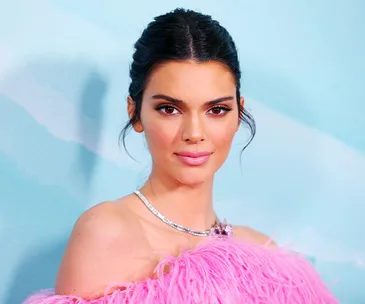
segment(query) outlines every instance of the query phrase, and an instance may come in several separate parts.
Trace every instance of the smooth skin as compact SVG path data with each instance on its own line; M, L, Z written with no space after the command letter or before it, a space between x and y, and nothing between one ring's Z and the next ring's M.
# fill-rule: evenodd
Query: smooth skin
M136 132L145 134L149 150L152 157L152 171L146 183L140 190L161 213L171 220L191 229L202 231L211 227L215 220L212 195L214 175L226 160L234 137L239 127L239 109L237 104L235 80L229 69L219 62L198 63L193 61L167 62L154 69L144 92L140 121L132 126ZM155 217L143 204L136 195L131 194L114 201L100 203L83 213L75 224L58 273L55 289L57 294L71 294L90 299L104 295L105 289L110 283L121 282L132 282L155 277L153 271L161 257L152 252L166 252L177 256L183 247L193 248L203 239L173 229ZM235 226L233 232L236 238L262 245L268 242L268 237L248 227ZM192 166L182 162L178 155L182 152L203 152L209 152L210 156L207 162L198 166ZM128 96L128 112L131 118L134 112L134 101ZM244 107L244 100L241 96L240 105Z

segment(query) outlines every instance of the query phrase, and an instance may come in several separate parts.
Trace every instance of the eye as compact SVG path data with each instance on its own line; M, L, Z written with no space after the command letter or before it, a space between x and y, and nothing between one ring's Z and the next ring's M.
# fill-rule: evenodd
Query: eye
M208 113L216 116L220 116L223 115L228 112L232 110L231 108L224 106L218 106L211 108L208 112Z
M157 107L156 106L156 110L163 113L163 114L170 115L175 115L179 113L179 112L175 107L167 105L162 105Z

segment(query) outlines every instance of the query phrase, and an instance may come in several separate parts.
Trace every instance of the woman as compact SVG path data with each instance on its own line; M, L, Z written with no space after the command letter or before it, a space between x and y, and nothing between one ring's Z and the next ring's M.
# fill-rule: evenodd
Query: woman
M226 160L234 136L241 122L249 126L252 140L255 132L254 121L244 108L244 100L240 94L240 70L236 48L229 33L209 16L180 8L170 13L157 17L149 24L136 44L130 71L131 83L129 88L128 109L130 120L122 132L123 143L129 126L139 133L144 132L152 158L152 171L147 181L139 191L115 201L101 203L88 210L78 219L71 236L58 274L55 290L43 291L28 298L26 304L105 303L242 303L303 304L338 303L317 274L305 259L276 247L265 235L246 227L236 227L220 221L214 211L212 203L212 191L214 174Z

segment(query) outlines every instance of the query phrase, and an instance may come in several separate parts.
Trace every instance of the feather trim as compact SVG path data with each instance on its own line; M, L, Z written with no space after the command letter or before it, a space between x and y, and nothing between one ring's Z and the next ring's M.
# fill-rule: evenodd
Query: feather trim
M158 279L147 279L136 283L120 284L111 284L107 289L104 296L93 300L87 300L71 295L56 295L52 289L39 292L29 297L23 304L132 304L136 303L153 304L157 303L190 304L200 303L221 304L237 303L256 304L335 304L339 303L321 279L308 260L298 254L282 248L266 247L240 241L233 238L220 238L210 238L193 249L183 251L179 256L175 257L168 255L160 261L155 270ZM169 273L164 273L165 267L169 267Z

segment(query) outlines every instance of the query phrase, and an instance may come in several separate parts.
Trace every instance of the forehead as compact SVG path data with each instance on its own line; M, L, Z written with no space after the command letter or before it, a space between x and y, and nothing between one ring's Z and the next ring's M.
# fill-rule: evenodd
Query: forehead
M157 67L152 73L146 88L145 93L146 97L156 94L164 94L187 101L194 100L205 101L223 96L235 96L236 88L235 79L231 71L226 66L219 62L208 62L200 63L192 61L184 61L182 62L171 62L165 63Z

